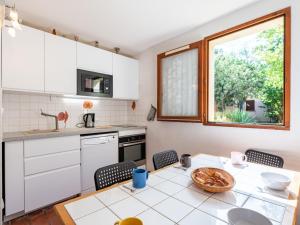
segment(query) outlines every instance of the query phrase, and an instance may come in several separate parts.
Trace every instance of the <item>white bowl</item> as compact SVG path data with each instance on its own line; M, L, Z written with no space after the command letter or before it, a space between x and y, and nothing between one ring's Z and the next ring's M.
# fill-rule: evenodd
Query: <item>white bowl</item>
M232 225L272 225L272 224L269 219L264 216L261 214L252 210L243 208L234 208L229 211L227 215L228 216L229 224Z
M278 190L284 190L289 186L291 182L290 178L284 175L278 173L268 172L264 172L260 174L267 187L271 189Z

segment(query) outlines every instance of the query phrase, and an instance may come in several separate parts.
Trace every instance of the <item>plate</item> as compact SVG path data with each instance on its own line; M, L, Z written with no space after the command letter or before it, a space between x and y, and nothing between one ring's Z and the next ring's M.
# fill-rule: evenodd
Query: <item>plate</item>
M194 170L191 175L194 182L198 187L206 191L214 193L223 192L229 191L230 190L234 187L235 183L233 176L226 171L218 168L204 167L203 168L199 168Z
M234 208L229 211L227 215L228 216L229 224L232 225L272 225L271 221L268 218L261 214L252 210L243 208Z
M264 182L268 188L276 190L284 190L289 186L291 182L290 178L282 174L271 172L264 172L260 174Z

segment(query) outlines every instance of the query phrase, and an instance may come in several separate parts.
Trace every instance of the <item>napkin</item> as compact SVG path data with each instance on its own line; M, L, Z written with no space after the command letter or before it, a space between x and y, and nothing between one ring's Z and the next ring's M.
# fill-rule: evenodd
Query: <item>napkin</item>
M271 189L266 186L262 187L264 188L258 187L259 192L260 192L272 195L273 196L279 197L281 198L288 199L289 197L290 192L289 191L287 188L285 190L279 191L280 190L275 190Z

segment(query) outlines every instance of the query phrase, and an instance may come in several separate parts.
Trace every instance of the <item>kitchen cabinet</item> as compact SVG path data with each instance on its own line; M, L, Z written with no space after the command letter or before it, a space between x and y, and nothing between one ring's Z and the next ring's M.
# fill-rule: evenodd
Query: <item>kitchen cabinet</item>
M34 210L75 195L81 192L80 163L80 138L79 134L74 136L69 136L50 138L27 140L24 141L24 157L25 189L25 213L29 212Z
M80 149L80 136L76 135L74 136L67 136L51 138L35 139L30 140L26 140L24 143L24 157L27 158L45 155L50 154L59 153L67 151L76 150Z
M5 143L4 152L4 178L5 180L4 185L5 189L4 193L5 203L5 215L8 216L20 212L24 211L24 166L23 141L18 141L12 142Z
M76 165L74 166L37 174L25 177L25 213L29 212L34 210L64 199L80 193L80 165Z
M77 90L76 67L76 42L65 38L47 33L45 33L45 92L50 93L72 94L76 94Z
M16 36L12 37L8 34L8 30L5 26L2 30L2 85L3 89L16 90L27 91L40 92L44 92L44 32L22 25L22 30L16 30Z
M25 158L24 163L24 170L25 176L27 176L35 174L49 171L62 168L80 164L80 151L79 149L77 150L70 151L59 153L51 154L39 157L27 158Z
M5 159L4 163L5 167L5 215L9 216L16 213L29 212L56 202L73 196L81 192L80 150L80 135L69 136L49 138L27 140L16 142L5 142Z
M113 97L119 99L126 99L137 100L139 97L139 65L138 60L137 60L120 55L117 54L113 54Z
M107 74L112 75L112 53L98 48L81 43L77 42L77 68L80 69L95 72Z
M5 26L2 31L2 86L4 90L47 93L52 94L64 94L75 95L77 92L77 69L79 69L106 74L113 75L113 98L122 99L135 100L139 98L139 65L137 60L120 55L98 48L44 32L27 26L21 25L23 30L16 30L16 36L12 37L8 34L8 30Z

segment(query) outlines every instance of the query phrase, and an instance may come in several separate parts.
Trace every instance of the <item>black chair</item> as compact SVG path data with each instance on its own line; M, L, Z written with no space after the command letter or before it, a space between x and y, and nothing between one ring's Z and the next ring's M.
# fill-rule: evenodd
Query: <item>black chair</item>
M263 152L251 149L248 149L245 153L245 154L247 157L247 161L250 162L266 165L274 167L283 168L284 162L283 158L279 156Z
M99 190L110 186L117 183L131 179L132 179L132 175L133 169L137 168L137 166L134 161L125 161L127 162L123 162L115 164L114 164L97 169L94 175L96 190Z
M153 162L155 170L159 169L177 162L179 161L178 158L177 152L174 150L168 150L166 151L162 151L164 152L157 153L153 155Z

